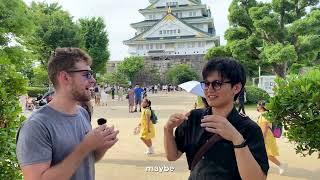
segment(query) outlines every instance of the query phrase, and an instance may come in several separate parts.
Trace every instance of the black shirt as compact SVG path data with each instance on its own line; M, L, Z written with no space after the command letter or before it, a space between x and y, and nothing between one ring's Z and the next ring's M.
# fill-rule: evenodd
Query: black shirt
M234 150L232 142L222 139L224 140L219 141L210 148L194 168L190 175L189 180L204 180L209 179L220 180L234 180L241 179L238 169ZM212 114L211 108L206 109L196 109L192 111L187 121L184 121L175 131L175 139L178 150L186 154L189 170L193 159L196 153L199 149L213 134L209 132L205 131L205 129L200 126L203 116ZM268 160L263 137L262 132L259 126L247 116L240 115L236 109L234 108L230 113L227 118L232 125L242 134L253 156L258 163L265 174L267 174L269 167Z

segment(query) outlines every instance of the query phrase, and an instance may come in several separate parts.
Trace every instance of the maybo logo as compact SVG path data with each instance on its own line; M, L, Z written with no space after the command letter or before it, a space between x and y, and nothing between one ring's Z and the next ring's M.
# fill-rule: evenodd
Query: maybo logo
M156 172L160 173L165 172L172 172L176 169L174 167L170 166L162 165L164 166L150 166L145 168L145 171L148 172Z

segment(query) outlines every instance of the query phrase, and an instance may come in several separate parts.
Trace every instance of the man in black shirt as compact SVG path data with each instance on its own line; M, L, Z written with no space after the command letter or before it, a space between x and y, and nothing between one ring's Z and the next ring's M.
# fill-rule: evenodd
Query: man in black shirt
M202 73L204 81L201 84L205 94L209 107L204 109L199 109L193 110L186 115L182 114L175 114L170 117L164 128L164 143L166 155L169 161L174 161L180 158L183 153L186 153L189 169L191 170L189 180L196 180L208 179L217 180L228 180L247 179L259 180L266 179L269 166L263 138L261 130L257 124L248 117L238 113L234 106L234 100L236 100L246 81L246 76L243 66L234 60L227 58L217 58L209 61L205 66ZM223 137L206 150L195 166L193 162L199 149L214 135ZM175 132L172 130L176 128Z

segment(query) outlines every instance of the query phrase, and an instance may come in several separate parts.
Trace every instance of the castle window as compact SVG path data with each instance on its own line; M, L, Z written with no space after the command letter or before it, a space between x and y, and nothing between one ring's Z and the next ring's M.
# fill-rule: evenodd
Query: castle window
M159 32L160 36L162 33L161 29Z

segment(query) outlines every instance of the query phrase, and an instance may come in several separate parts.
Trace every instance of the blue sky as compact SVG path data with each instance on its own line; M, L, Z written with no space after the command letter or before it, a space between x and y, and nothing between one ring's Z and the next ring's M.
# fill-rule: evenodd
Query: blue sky
M129 27L131 23L138 22L144 20L143 16L137 11L146 7L150 4L148 0L78 0L44 0L48 3L57 2L66 10L70 12L70 13L76 20L83 17L88 17L99 16L104 18L109 38L109 50L111 54L110 60L121 60L128 55L128 47L122 44L122 42L133 37L135 32L133 28ZM215 25L217 34L221 39L221 44L225 44L223 37L225 31L228 27L228 21L227 17L228 13L228 8L232 0L202 0L202 3L207 5L211 10ZM29 4L33 0L23 0ZM42 2L43 0L35 0Z

